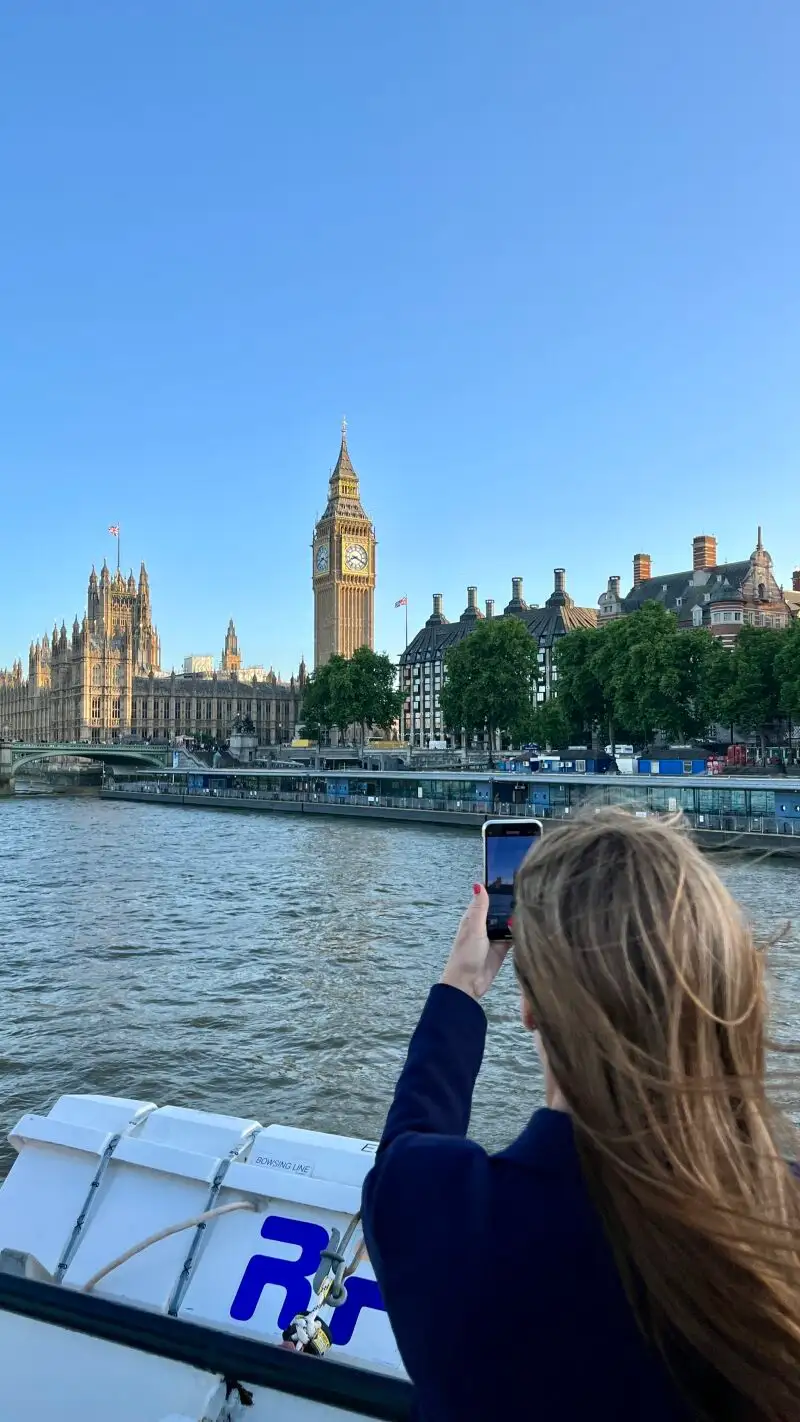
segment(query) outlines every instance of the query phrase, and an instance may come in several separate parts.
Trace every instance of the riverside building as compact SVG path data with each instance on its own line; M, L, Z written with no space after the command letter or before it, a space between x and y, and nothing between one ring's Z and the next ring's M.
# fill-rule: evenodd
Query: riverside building
M30 647L27 677L19 660L8 670L0 671L0 736L31 743L79 742L106 743L122 740L170 741L180 737L221 741L228 738L236 720L251 720L260 745L281 745L293 739L306 672L305 663L287 684L273 672L244 676L233 621L229 625L219 673L209 669L207 659L187 659L190 670L162 674L160 640L153 620L148 575L143 563L138 580L111 573L104 562L99 578L93 569L89 579L86 612L81 622L76 616L69 636L64 622Z
M471 633L481 619L495 617L495 601L487 599L484 612L479 607L477 589L474 585L467 588L467 604L458 621L450 622L444 615L442 594L434 594L432 614L400 657L400 685L405 694L401 717L400 738L413 746L424 747L443 742L446 735L440 708L440 692L444 681L446 652ZM564 568L555 568L553 590L543 606L526 603L523 593L523 578L516 576L512 578L511 598L500 615L519 617L537 643L539 668L537 698L540 703L549 698L558 682L554 653L560 639L576 628L595 627L598 615L594 609L577 607L566 589L566 574Z
M797 611L796 600L776 580L771 557L762 544L762 529L758 526L756 547L748 559L732 562L718 562L716 537L703 534L694 537L692 547L692 569L680 572L653 575L650 554L636 553L633 559L633 583L627 595L622 596L620 575L612 575L598 601L598 625L631 614L649 601L657 602L673 613L682 628L705 627L726 646L732 647L743 625L783 628Z

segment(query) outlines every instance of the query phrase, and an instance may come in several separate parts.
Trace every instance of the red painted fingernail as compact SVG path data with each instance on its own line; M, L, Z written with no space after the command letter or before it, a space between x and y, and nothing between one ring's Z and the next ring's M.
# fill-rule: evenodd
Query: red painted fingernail
M481 890L481 885L477 883L474 883L473 888L473 892L476 896L480 894Z
M513 918L509 918L508 921L507 925L509 930L513 929Z

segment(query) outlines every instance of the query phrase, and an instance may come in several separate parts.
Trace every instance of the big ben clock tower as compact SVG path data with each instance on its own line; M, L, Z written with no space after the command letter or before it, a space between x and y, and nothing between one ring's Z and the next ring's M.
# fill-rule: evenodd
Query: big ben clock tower
M337 461L330 478L328 500L325 510L314 531L312 550L312 570L315 622L315 667L319 667L337 653L349 658L361 646L374 647L374 605L376 540L373 525L361 505L358 478L351 462L347 446L346 420L342 422L341 445Z

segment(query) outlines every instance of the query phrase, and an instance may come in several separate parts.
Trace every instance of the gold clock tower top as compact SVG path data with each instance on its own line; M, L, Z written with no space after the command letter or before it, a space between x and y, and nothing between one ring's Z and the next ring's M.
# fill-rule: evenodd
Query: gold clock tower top
M358 476L351 462L347 444L347 424L343 419L340 451L330 478L326 508L314 531L312 547L312 574L315 616L315 666L320 666L336 653L348 657L360 646L374 647L374 593L376 577L375 558L376 542L374 528L361 503Z

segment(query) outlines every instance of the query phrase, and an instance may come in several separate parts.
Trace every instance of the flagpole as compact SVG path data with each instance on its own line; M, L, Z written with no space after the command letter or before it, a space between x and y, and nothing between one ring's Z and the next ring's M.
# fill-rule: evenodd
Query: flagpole
M119 574L120 570L121 554L121 524L117 524L117 530L117 573Z
M407 651L408 645L408 600L406 595L404 611L405 611L405 646Z

